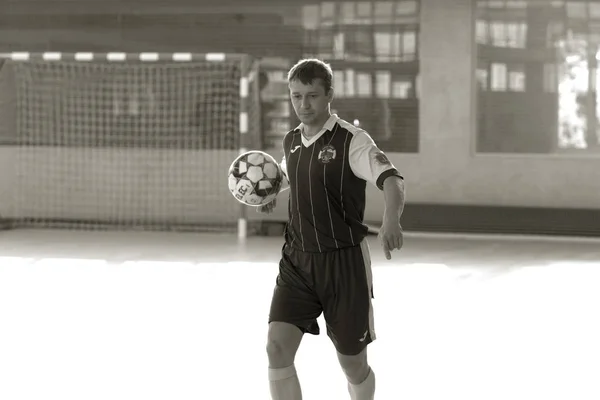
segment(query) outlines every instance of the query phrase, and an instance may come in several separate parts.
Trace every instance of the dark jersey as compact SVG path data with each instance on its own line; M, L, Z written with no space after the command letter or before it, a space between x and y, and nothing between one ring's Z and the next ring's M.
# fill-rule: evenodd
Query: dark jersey
M365 209L366 183L370 182L383 190L383 181L388 177L394 175L402 178L396 169L365 131L339 118L334 113L318 134L308 139L302 135L302 124L286 134L283 141L284 156L281 164L290 184L289 219L286 227L285 238L288 245L306 252L325 252L347 247L358 245L367 234L368 228L363 222Z

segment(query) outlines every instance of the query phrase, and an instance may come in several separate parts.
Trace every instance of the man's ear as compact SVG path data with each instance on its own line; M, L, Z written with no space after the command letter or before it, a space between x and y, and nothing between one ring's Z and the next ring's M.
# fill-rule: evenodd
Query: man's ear
M333 102L332 101L334 97L334 90L332 86L329 90L328 95L327 93L329 102Z

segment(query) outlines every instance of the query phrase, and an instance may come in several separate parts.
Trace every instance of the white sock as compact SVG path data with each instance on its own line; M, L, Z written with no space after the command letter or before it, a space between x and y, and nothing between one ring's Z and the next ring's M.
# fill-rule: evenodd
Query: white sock
M269 380L271 396L273 400L302 400L302 395L298 377L296 371L294 364L284 368L276 368L278 369L269 368Z
M354 384L348 383L348 390L350 394L352 400L374 400L375 386L375 377L374 373L371 368L367 377L362 383L358 384Z

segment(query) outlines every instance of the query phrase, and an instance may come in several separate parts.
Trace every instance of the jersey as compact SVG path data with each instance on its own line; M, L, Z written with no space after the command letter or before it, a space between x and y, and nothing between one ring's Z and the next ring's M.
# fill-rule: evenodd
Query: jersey
M368 229L364 222L367 181L383 191L383 181L390 176L396 176L403 179L395 167L378 147L367 132L332 114L320 132L308 139L302 133L302 124L286 134L283 140L283 156L281 167L289 182L290 190L288 217L285 232L286 244L301 251L321 253L358 245L367 234Z

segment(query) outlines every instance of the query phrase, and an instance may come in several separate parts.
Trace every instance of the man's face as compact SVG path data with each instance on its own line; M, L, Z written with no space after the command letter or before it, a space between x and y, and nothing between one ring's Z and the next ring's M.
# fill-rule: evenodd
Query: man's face
M292 104L296 114L301 122L308 126L316 123L324 123L323 119L328 118L329 105L332 99L332 90L328 93L326 93L321 79L316 79L310 84L306 85L298 80L294 80L289 83L290 93Z

